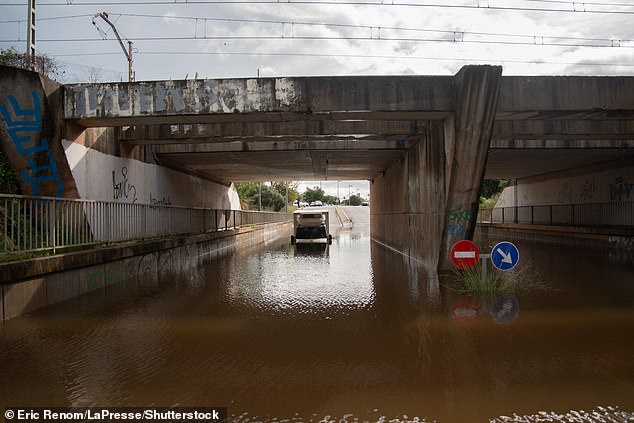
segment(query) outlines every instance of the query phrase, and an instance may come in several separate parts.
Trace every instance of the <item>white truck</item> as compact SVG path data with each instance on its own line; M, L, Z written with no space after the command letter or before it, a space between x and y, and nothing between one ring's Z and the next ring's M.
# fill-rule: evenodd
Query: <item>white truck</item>
M323 243L332 244L332 235L329 234L329 210L313 209L308 209L298 210L293 213L294 230L291 239L291 244L308 243Z

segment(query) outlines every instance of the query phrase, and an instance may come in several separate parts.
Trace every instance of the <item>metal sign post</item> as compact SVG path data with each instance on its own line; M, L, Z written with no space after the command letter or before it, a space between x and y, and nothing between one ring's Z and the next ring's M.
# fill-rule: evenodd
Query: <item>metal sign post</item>
M491 258L491 254L482 254L480 255L481 263L481 276L483 281L486 281L488 274L487 263L487 259Z

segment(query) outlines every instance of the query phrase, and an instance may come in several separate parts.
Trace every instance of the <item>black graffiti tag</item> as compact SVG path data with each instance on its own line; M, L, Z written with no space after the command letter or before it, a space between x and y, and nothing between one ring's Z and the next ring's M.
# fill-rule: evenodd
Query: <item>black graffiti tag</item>
M116 200L124 199L129 200L134 204L137 200L136 189L135 185L130 183L127 176L128 172L127 167L122 167L121 172L121 176L123 178L119 181L117 181L116 176L116 172L112 170L113 192L113 198Z

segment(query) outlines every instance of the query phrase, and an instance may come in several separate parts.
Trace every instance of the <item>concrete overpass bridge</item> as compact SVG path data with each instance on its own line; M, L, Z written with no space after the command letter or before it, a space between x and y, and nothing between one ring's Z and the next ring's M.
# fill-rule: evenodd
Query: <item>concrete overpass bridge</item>
M49 135L40 135L74 144L90 144L102 136L96 128L116 128L114 146L104 147L112 153L127 154L227 186L234 181L283 180L331 180L364 179L371 181L373 238L433 267L446 267L450 247L456 239L469 238L474 230L481 178L526 178L599 164L634 164L634 77L503 77L500 66L467 66L454 76L319 77L168 81L69 85L60 88L27 73L11 74L10 87L23 87L1 96L15 99L13 106L35 104L30 95L40 89L43 109L52 114ZM63 190L46 179L38 182L41 193L55 189L67 196L78 195L60 147L52 150L60 174L67 173ZM20 166L40 169L17 151L11 159ZM5 149L12 150L8 125L2 135ZM34 112L36 106L19 106Z
M452 117L455 107L453 88L454 77L358 77L270 79L219 81L164 81L138 84L129 88L124 84L75 85L66 87L65 117L83 127L119 127L118 141L130 145L154 145L162 162L224 182L239 180L317 180L374 179L393 163L401 159L411 147L426 139L433 126ZM634 156L634 107L632 78L572 77L502 77L499 82L499 94L485 173L488 178L521 178ZM261 97L253 105L253 96Z

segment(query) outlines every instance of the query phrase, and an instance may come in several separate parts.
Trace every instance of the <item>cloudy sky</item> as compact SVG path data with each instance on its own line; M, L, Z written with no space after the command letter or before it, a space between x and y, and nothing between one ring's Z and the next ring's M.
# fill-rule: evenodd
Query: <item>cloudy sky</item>
M455 74L464 64L481 63L502 64L505 75L632 75L634 71L634 2L630 0L596 0L583 3L564 0L308 0L248 1L180 0L38 0L36 17L37 49L65 64L70 78L107 80L127 78L127 60L111 29L103 19L97 18L94 26L92 16L105 11L124 39L133 41L133 66L137 80L231 77L340 75ZM0 48L25 49L27 0L0 0Z
M465 64L500 64L506 75L634 75L634 4L633 0L592 0L585 2L562 0L266 0L242 1L190 0L37 0L36 23L37 52L55 58L65 71L62 82L126 80L127 60L112 30L102 18L93 19L96 13L105 12L125 41L133 41L133 64L136 80L211 78L341 75L453 75ZM0 47L25 51L27 0L0 0Z

